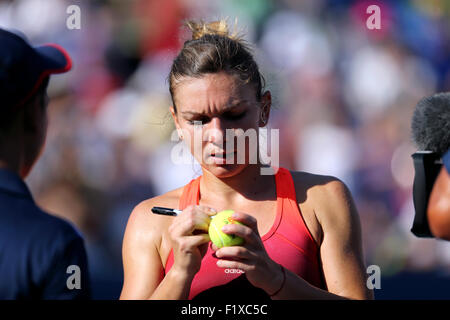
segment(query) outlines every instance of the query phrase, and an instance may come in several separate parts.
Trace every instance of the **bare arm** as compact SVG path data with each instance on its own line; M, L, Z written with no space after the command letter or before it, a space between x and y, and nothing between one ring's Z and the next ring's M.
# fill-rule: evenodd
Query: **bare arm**
M286 270L286 279L284 288L273 299L342 299L346 298L353 299L373 299L373 293L366 287L366 277L362 249L360 224L356 208L350 193L345 185L340 180L333 180L322 187L322 191L315 195L317 204L316 214L323 231L323 238L320 248L320 253L324 275L328 291L312 286L294 273ZM267 288L267 292L275 292L277 286L272 284L272 288ZM279 284L282 280L282 273L278 271Z
M160 199L154 198L139 205L133 210L126 228L123 245L124 283L120 299L154 299L159 300L188 299L191 283L200 266L202 257L206 251L209 236L205 233L196 235L192 233L195 229L206 229L212 212L205 213L204 206L189 206L176 218L154 215L150 213L151 207L158 205L160 206L173 207L173 203L167 203ZM164 276L164 267L158 250L164 230L168 228L174 252L174 264L168 273ZM171 219L169 221L163 219Z
M160 241L161 232L157 229L158 225L157 223L158 217L149 214L149 209L153 206L150 202L143 203L137 206L132 212L128 222L124 236L122 254L123 254L124 282L121 294L120 299L186 299L189 291L188 285L190 279L175 270L171 271L164 277L163 265L160 256L158 252L157 245Z
M445 167L443 166L436 180L431 193L427 212L430 228L434 236L447 240L450 240L450 177Z
M284 268L283 269L269 257L258 233L257 222L253 216L237 211L232 218L244 224L229 224L224 232L233 234L245 238L244 246L224 247L216 251L216 255L219 259L217 266L224 268L238 268L245 271L247 278L251 284L264 290L275 299L372 299L372 293L366 286L366 278L362 250L360 225L355 206L348 190L340 180L322 177L321 185L317 186L307 195L313 198L318 219L323 231L323 240L320 246L320 252L326 284L328 291L315 287L297 275ZM286 276L283 282L283 272Z

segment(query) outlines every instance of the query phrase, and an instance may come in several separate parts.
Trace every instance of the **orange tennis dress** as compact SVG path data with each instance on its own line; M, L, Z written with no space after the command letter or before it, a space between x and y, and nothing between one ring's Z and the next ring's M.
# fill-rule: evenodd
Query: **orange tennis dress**
M325 289L325 284L320 263L319 250L304 221L297 202L294 184L291 173L287 169L280 167L275 175L277 199L277 205L275 221L269 231L260 237L270 258L302 278L314 286ZM236 269L229 269L221 268L216 265L217 260L211 247L210 241L207 252L203 258L200 270L193 279L190 290L189 299L213 299L217 301L220 297L232 297L237 299L260 298L270 298L263 290L255 287L247 280L243 271ZM185 186L179 202L179 209L183 209L190 205L199 205L201 176L192 180ZM171 249L165 267L165 274L169 271L174 262L173 251Z

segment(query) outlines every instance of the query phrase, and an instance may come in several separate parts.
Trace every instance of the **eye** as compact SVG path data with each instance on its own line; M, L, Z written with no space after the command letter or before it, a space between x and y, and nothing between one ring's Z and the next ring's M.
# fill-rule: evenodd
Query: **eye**
M227 113L224 114L225 118L229 119L230 120L238 120L242 118L246 115L247 111L242 112L237 114Z
M193 125L197 124L194 122L201 122L200 125L204 125L206 123L210 121L211 120L207 117L200 117L200 118L189 120L187 120L187 121L189 125Z

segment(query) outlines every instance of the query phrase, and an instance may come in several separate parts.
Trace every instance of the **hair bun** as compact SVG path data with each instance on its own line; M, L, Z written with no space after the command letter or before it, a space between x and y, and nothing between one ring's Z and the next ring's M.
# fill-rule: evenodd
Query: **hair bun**
M233 33L230 33L228 24L225 18L218 21L214 21L212 22L206 23L202 20L199 22L192 20L187 21L185 24L192 32L192 40L196 40L206 35L218 35L227 37L234 40L240 40L236 32L237 18L235 20L234 29Z

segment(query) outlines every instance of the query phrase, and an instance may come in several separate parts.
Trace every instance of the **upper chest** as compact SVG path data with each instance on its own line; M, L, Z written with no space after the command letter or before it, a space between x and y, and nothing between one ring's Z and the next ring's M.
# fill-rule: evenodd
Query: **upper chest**
M282 201L278 199L269 199L271 200L251 201L243 201L237 206L240 212L246 213L255 217L257 221L258 232L261 238L268 233L274 224L279 210L281 210ZM297 214L301 215L305 225L315 242L319 245L322 237L320 225L314 212L314 207L312 199L305 199L300 203L296 203L300 210ZM171 247L170 238L168 232L168 227L174 218L169 218L163 229L160 248L160 256L164 266L170 253ZM219 211L233 208L217 202L205 198L199 200L199 205L203 205L212 207Z

